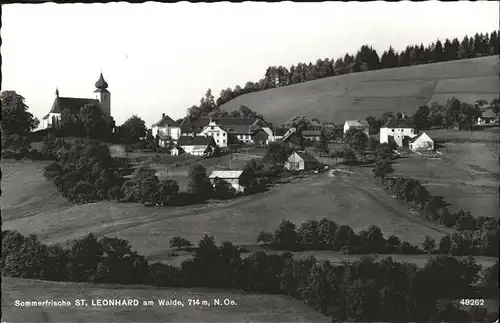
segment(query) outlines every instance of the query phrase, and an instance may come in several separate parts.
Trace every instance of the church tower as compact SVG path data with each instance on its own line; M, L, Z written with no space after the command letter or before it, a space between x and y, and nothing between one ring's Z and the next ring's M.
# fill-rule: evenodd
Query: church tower
M105 81L101 72L99 79L95 84L96 90L93 92L96 93L96 98L99 100L103 113L108 116L111 116L110 103L110 93L107 89L109 84Z

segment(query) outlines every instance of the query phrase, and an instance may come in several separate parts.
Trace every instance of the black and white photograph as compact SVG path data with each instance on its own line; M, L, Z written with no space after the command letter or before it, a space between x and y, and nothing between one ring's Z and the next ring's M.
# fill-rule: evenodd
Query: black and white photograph
M500 135L500 1L300 2L164 2L40 3L2 3L1 8L1 226L2 323L113 323L331 323L336 322L495 323L499 319Z

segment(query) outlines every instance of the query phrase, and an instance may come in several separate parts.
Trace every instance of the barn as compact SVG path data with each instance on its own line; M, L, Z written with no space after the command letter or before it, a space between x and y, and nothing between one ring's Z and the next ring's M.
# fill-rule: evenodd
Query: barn
M433 150L434 148L434 141L424 132L415 137L410 139L409 142L409 147L412 151L425 150Z
M288 170L293 171L310 170L314 170L320 168L320 162L315 158L311 155L305 152L296 151L290 155L285 163L285 168Z
M239 184L239 179L244 171L240 170L219 170L217 171L213 171L209 177L211 184L214 185L215 183L215 179L218 178L223 180L227 182L232 185L233 188L238 192L244 192L244 187Z

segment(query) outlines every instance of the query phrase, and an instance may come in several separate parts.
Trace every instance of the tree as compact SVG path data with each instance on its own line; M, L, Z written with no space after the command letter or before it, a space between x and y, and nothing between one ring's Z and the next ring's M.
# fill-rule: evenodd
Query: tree
M176 181L169 179L165 179L157 183L156 190L153 194L153 199L154 203L158 203L162 205L167 205L173 198L179 194L179 187Z
M417 111L413 116L413 121L418 129L425 129L429 127L430 126L430 122L429 118L430 114L430 110L428 106L424 105L425 106L420 106L417 110Z
M257 243L262 243L265 245L267 245L273 242L274 238L273 234L271 233L260 231L257 237Z
M131 143L138 142L142 138L146 136L147 130L145 123L138 115L133 115L125 121L121 126L122 133L125 138L126 142Z
M288 120L285 124L285 126L287 129L291 128L295 128L298 133L300 133L305 130L307 130L311 128L311 124L310 120L306 117L298 115L296 115Z
M191 167L189 174L189 179L188 188L189 192L196 196L202 200L205 200L211 197L213 188L207 175L206 170L204 166L200 164L196 164Z
M451 250L452 246L452 241L451 237L447 235L442 238L441 238L438 249L440 254L449 254Z
M2 113L1 124L2 136L8 136L14 134L27 137L31 131L37 128L39 124L39 120L34 117L28 110L29 108L25 103L25 98L13 91L3 91L0 95L2 107Z
M287 220L283 220L280 224L278 229L275 231L273 244L281 249L286 250L294 250L296 247L299 240L299 236L297 232L296 233L296 228L295 224Z
M352 148L357 151L361 151L365 148L368 141L368 136L361 129L351 128L345 134L345 140L348 145Z
M175 248L179 249L192 246L192 243L188 240L184 238L177 236L174 237L170 239L170 248Z
M199 108L202 114L207 114L211 112L215 109L216 106L214 97L210 88L206 92L204 97L200 100L200 104Z
M234 188L231 184L224 180L217 177L214 179L214 183L213 194L215 198L224 199L229 199L234 197L238 194Z
M377 160L375 166L373 170L374 176L375 178L380 177L383 183L385 181L385 177L389 174L393 172L392 163L390 160L386 159L381 159L383 160Z
M436 246L436 241L432 238L428 236L427 235L423 244L424 250L428 252L428 253L432 253L434 250Z

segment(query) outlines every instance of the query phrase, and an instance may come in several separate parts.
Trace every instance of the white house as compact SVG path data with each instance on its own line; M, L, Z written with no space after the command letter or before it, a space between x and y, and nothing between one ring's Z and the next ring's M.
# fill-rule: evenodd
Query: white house
M179 124L178 124L172 119L167 115L163 112L161 120L152 125L152 133L153 137L159 136L159 146L165 146L168 140L172 140L175 144L178 141L181 135L181 129Z
M214 185L215 179L219 178L227 182L232 185L234 189L238 192L244 192L244 187L239 184L239 179L244 171L240 170L219 170L217 171L213 171L209 177L210 181L211 181L212 185Z
M217 146L214 141L213 137L207 136L208 137L202 136L193 136L195 137L187 136L181 136L178 141L178 145L185 153L197 156L202 156L203 154L212 152Z
M380 143L388 143L391 136L394 139L398 146L406 146L406 141L418 135L417 134L414 126L404 119L397 120L393 119L389 119L380 129Z
M63 97L59 97L59 91L57 88L55 93L56 97L54 100L52 107L48 114L42 118L42 127L45 128L60 127L61 115L61 111L67 109L74 113L78 113L81 108L86 105L96 105L100 107L104 115L110 117L111 113L110 99L111 95L107 89L109 84L104 79L102 73L101 73L99 78L95 85L96 89L94 93L95 98L85 98Z
M344 132L344 134L350 129L361 129L368 137L369 133L369 129L370 129L368 122L365 120L346 120L346 121L343 128Z
M219 146L224 147L228 145L227 137L230 135L240 140L245 143L253 143L252 134L258 129L263 129L268 135L268 141L274 141L274 134L271 128L263 121L257 118L245 117L240 118L230 117L206 117L192 118L186 117L181 124L181 131L182 135L203 135L213 133L215 135L214 139L217 140L216 130L215 127L218 127L226 132L226 138L219 138ZM223 140L227 140L224 144ZM223 134L221 132L219 136Z
M214 140L216 144L220 147L227 147L228 145L228 132L225 130L214 121L210 121L210 123L206 126L202 130L199 135L204 137L208 136L213 137Z
M429 150L433 150L434 148L434 141L424 132L414 137L409 140L409 147L412 151Z

